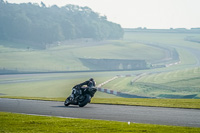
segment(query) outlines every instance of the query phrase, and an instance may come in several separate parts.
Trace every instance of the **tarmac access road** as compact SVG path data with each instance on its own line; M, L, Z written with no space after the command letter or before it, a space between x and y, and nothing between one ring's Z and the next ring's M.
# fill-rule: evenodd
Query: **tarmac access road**
M81 118L88 119L107 120L127 122L129 121L135 123L146 123L150 124L169 125L181 126L194 127L200 127L200 109L190 109L168 108L155 107L133 106L116 105L96 104L89 104L82 108L77 106L71 105L67 107L64 106L64 102L48 101L30 100L14 99L0 98L0 112L8 112L28 114L63 117L70 118Z

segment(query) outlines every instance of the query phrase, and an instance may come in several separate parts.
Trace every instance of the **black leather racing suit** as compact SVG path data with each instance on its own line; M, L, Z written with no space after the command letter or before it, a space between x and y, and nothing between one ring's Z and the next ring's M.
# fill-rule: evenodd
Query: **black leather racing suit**
M71 96L73 99L77 96L81 94L82 85L83 87L85 85L90 88L93 87L97 86L96 85L94 80L88 80L84 82L77 85L72 88L73 92L72 90L72 95Z

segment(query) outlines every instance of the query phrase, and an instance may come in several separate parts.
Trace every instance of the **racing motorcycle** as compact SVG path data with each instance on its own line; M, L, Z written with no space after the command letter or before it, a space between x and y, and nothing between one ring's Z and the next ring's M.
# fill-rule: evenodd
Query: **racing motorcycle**
M72 97L72 95L71 95L65 100L64 104L65 106L69 106L70 104L75 105L79 105L79 107L83 107L87 104L91 102L91 98L93 97L97 90L95 87L90 88L88 87L83 87L85 88L80 88L78 94L77 94ZM72 94L73 94L75 93L73 92L78 90L74 88L72 90Z

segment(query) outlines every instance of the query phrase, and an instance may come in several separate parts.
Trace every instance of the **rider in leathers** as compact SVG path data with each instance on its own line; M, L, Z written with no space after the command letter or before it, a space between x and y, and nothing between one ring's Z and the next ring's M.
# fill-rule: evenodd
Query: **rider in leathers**
M90 79L73 87L72 89L73 91L72 90L72 95L71 96L74 101L74 99L75 97L81 94L82 85L83 87L85 85L89 88L95 87L96 84L93 78L90 78Z

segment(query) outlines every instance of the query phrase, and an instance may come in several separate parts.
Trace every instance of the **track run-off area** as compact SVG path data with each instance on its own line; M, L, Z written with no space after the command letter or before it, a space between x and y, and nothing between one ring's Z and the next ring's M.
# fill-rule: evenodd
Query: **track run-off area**
M79 118L88 119L105 120L118 121L136 123L145 123L150 124L169 125L179 126L194 127L200 127L200 109L189 109L169 108L153 107L133 106L117 105L95 104L89 104L82 108L76 106L72 106L64 107L63 102L49 101L30 100L14 99L0 98L0 111L5 112L9 112L27 114L36 115L53 116L69 118Z

